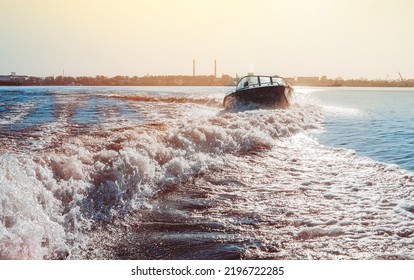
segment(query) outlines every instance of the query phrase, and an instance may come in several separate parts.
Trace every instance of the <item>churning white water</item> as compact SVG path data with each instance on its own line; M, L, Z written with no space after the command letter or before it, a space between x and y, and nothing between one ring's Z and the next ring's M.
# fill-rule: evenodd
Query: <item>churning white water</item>
M414 178L412 173L400 167L399 163L368 155L369 145L356 144L370 141L374 150L383 144L364 139L376 139L379 135L362 132L368 118L378 126L387 118L377 119L376 113L385 111L356 107L348 98L356 94L352 88L348 94L336 89L321 91L303 88L296 91L291 107L284 110L251 110L223 111L222 98L229 88L213 87L4 87L0 91L0 259L264 259L414 259ZM340 102L332 102L335 94ZM362 90L357 95L370 94Z

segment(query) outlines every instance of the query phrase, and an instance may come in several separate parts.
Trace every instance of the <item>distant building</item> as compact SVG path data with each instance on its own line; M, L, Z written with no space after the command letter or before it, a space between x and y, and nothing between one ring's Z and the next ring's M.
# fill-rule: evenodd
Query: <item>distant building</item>
M296 79L297 83L302 84L308 85L317 84L320 82L320 78L318 77L297 77Z
M28 80L28 76L18 75L17 76L15 72L13 72L9 75L0 75L0 85L7 85L11 86L16 85L20 85L24 83L24 82Z

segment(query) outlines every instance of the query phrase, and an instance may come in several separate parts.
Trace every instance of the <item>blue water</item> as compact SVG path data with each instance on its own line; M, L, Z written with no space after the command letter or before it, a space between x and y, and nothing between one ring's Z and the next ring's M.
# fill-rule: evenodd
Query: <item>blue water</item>
M324 127L324 132L318 135L318 141L322 144L355 150L360 155L384 162L396 164L406 169L414 171L414 89L376 88L331 88L313 91L311 95L325 108Z
M305 93L307 98L320 105L324 108L324 115L323 132L316 135L318 142L325 145L355 150L359 155L368 157L383 162L396 164L407 170L414 171L414 89L410 88L303 88L295 90L301 94ZM143 119L143 115L131 108L125 100L109 99L94 95L96 93L109 95L120 90L124 93L134 92L136 88L96 87L81 88L75 87L1 87L0 92L0 125L3 131L18 131L39 126L53 122L61 112L63 107L69 107L74 104L78 104L69 117L72 123L83 125L99 124L100 120L106 116L108 111L115 111L125 120L136 122ZM152 90L157 96L170 95L167 88L153 88L144 91L150 94ZM185 88L180 91L189 91Z
M414 90L381 88L296 88L290 108L276 110L224 111L222 104L225 93L232 89L227 87L0 87L0 259L414 259L414 132Z

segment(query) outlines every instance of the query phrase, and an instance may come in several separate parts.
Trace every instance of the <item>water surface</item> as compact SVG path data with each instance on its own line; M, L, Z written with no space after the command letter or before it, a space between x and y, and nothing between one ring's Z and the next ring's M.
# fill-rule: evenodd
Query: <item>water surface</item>
M0 92L0 259L414 259L414 231L413 123L412 105L414 93L409 89L377 89L297 88L290 108L282 110L239 110L235 112L223 111L222 104L224 94L231 89L224 87L1 87Z

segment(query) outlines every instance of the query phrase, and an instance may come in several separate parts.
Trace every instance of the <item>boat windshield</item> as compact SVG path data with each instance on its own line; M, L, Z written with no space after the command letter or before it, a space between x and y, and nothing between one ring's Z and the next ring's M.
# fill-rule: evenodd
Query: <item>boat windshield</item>
M259 85L259 81L258 76L244 76L239 82L236 88L236 90L239 90L252 87L257 86Z
M248 89L249 88L261 86L281 85L285 86L286 85L285 81L281 78L280 77L262 76L246 76L241 79L237 85L236 90Z

